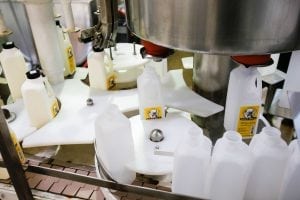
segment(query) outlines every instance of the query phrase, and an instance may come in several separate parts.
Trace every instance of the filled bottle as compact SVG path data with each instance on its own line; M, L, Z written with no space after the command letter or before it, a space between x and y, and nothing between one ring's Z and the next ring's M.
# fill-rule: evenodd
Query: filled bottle
M264 127L260 134L255 135L252 139L250 143L250 149L254 156L254 162L252 170L249 179L245 195L245 200L271 200L278 199L281 185L283 178L284 172L289 156L288 146L285 141L281 138L281 134L279 130L273 127Z
M224 122L224 126L226 130L233 130L239 132L243 138L247 138L251 137L256 133L258 121L260 113L262 100L262 82L257 68L252 66L247 68L241 65L230 72L230 77L227 94Z
M162 98L162 90L160 78L152 67L145 67L144 72L138 77L137 82L138 93L139 101L139 111L141 119L145 120L154 119L158 119L163 118L165 117L164 104Z
M31 126L38 128L42 127L44 125L57 115L59 108L58 101L55 96L51 87L50 84L45 83L44 79L38 70L32 70L26 73L27 79L23 84L21 89L24 102L24 105L28 115Z
M207 185L208 193L208 199L217 200L243 200L248 178L252 167L253 159L252 155L247 144L244 143L240 134L234 131L226 131L221 139L217 140L216 144L213 150L212 158L209 172L209 176Z
M174 165L172 177L172 192L179 194L187 195L202 198L206 196L205 192L206 174L209 167L211 157L211 153L212 143L209 138L203 135L202 129L198 127L192 127L188 132L188 133L185 137L180 143L175 152L174 159Z
M3 44L3 50L0 54L0 61L5 74L8 84L13 100L15 100L19 98L22 98L21 87L24 82L26 78L26 73L27 69L24 57L19 49L15 47L14 43L12 42L7 42Z
M290 153L291 155L286 167L282 184L279 197L280 200L298 200L300 196L300 192L299 188L300 182L300 149L298 140L293 140L289 146Z
M110 89L111 88L115 85L115 78L116 78L112 68L112 63L109 59L107 60L109 61L105 62L105 53L103 49L93 48L93 50L88 56L88 65L89 79L90 87L95 89L106 90ZM107 63L107 66L104 64Z
M136 176L135 172L130 170L127 166L130 162L134 161L134 148L133 139L131 131L131 127L129 119L121 113L117 106L111 104L96 118L95 125L96 147L96 153L98 157L102 162L104 166L115 181L126 184L131 184L134 180Z
M64 33L64 32L59 20L56 20L56 26L58 34L61 51L62 51L64 59L64 76L67 76L72 75L75 73L76 69L76 62L75 60L73 48L71 43L69 37L68 33Z

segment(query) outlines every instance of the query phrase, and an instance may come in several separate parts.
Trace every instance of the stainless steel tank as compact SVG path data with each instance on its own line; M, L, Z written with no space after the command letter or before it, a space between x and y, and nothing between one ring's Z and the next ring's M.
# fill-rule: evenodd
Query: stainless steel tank
M300 0L183 0L126 0L127 18L128 25L131 31L141 38L148 40L161 45L177 49L198 52L204 52L212 54L258 54L283 52L300 49Z

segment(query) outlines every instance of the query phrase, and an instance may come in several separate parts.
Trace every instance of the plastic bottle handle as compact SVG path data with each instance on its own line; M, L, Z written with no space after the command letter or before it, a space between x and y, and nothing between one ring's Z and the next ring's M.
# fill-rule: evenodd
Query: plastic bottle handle
M108 73L111 72L113 72L113 63L111 59L109 54L104 51L104 59L106 56L107 60L107 65L104 66L107 66L108 70L109 69ZM105 62L104 64L106 64Z

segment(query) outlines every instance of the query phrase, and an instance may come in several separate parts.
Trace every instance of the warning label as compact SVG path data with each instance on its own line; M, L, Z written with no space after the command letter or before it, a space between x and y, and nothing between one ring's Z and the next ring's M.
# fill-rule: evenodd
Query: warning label
M260 110L260 106L258 105L254 105L250 106L244 106L240 107L239 116L238 115L237 132L239 132L242 136L243 137L252 137L254 133L258 119L259 114Z

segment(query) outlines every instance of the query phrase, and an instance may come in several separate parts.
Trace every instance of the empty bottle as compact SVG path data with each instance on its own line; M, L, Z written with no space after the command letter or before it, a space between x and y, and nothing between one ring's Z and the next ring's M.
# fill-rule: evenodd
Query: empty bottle
M174 165L172 181L172 192L185 195L193 196L201 198L205 197L205 185L207 177L206 175L209 167L211 157L211 153L212 143L209 138L203 135L202 129L198 127L192 127L188 132L188 133L185 137L180 143L175 152L174 159Z
M27 69L25 61L23 56L21 52L18 48L16 48L13 42L7 42L3 44L3 50L0 54L0 61L6 77L8 84L13 100L15 100L19 98L22 98L21 87L24 82L26 78L26 73Z
M89 79L90 87L96 89L104 90L108 90L109 89L115 85L115 75L112 68L112 64L111 61L106 63L109 63L106 67L105 60L105 53L103 49L101 50L102 49L93 48L93 50L88 56L88 65Z
M58 102L51 88L50 84L45 83L43 78L38 70L32 70L26 73L27 79L23 84L21 89L25 108L27 112L31 126L38 128L42 127L44 125L57 115L59 108Z
M60 46L64 59L64 76L66 76L74 74L76 70L76 62L75 60L73 48L71 43L69 37L68 33L64 33L64 32L59 20L56 20L56 26L58 34Z
M234 130L240 133L244 138L251 137L256 133L257 126L260 112L261 108L262 96L262 84L260 76L258 71L256 67L248 67L240 66L234 69L230 74L230 78L228 87L226 103L225 112L224 122L224 126L226 130Z
M252 170L249 179L245 195L245 200L273 200L278 199L281 185L283 178L284 172L287 162L289 155L288 147L285 141L281 138L281 134L279 130L273 127L264 127L260 134L255 135L252 139L250 143L250 149L254 156L254 162Z
M208 199L217 200L243 200L244 195L249 175L253 162L253 158L248 146L248 145L243 142L240 134L234 131L227 131L221 139L217 140L216 144L214 148L209 172L208 185Z
M164 105L162 98L162 90L160 78L152 67L145 67L144 72L138 77L137 82L138 93L139 101L139 111L141 119L147 120L152 119L156 119L165 118Z
M98 157L102 162L104 166L108 171L112 178L118 182L126 184L129 184L133 182L136 176L135 172L130 170L127 166L130 162L134 161L134 148L133 139L131 131L131 127L129 119L121 113L121 111L114 105L110 105L96 118L95 125L96 147L96 153Z
M286 167L280 194L280 200L299 200L300 196L300 192L299 188L300 184L300 149L298 140L293 140L289 146L289 148L291 156Z

